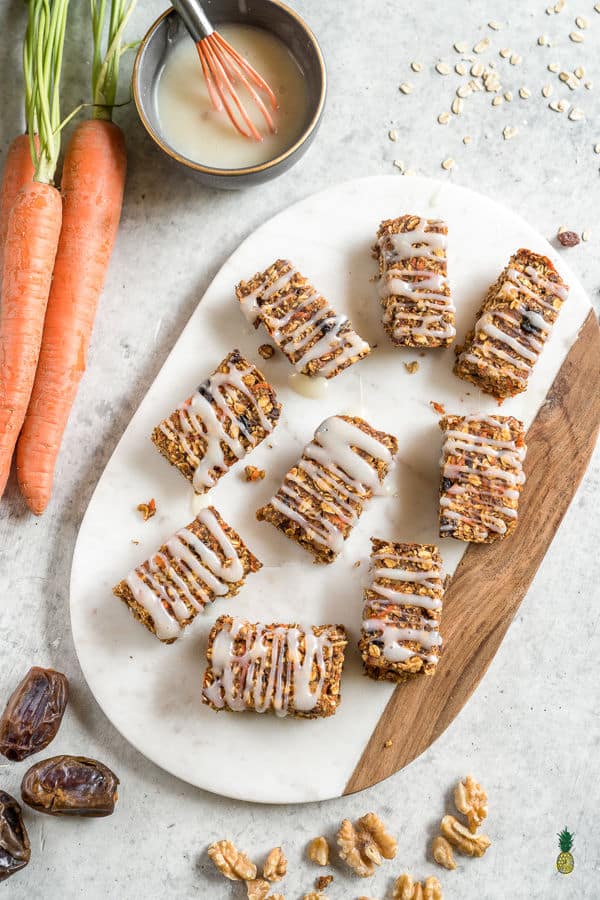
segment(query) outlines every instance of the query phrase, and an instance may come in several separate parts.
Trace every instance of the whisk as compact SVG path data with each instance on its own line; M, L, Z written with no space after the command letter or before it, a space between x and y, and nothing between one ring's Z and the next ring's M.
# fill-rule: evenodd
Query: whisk
M211 103L214 109L221 113L224 109L234 128L244 137L260 141L264 139L248 114L234 86L239 82L245 89L262 114L268 128L273 134L276 130L272 115L263 99L258 92L262 92L273 111L277 110L277 100L271 88L258 72L213 28L199 0L172 0L172 5L182 19L197 48Z

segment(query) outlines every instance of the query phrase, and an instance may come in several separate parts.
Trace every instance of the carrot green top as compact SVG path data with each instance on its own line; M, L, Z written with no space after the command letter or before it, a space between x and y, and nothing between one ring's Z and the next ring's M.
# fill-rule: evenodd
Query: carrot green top
M133 45L123 43L123 37L126 25L138 0L109 0L110 4L106 49L103 56L102 45L107 8L107 0L91 0L91 9L94 50L92 72L92 87L94 110L94 118L111 120L116 97L120 59L123 53Z
M52 184L60 150L60 82L68 5L70 0L28 0L28 20L23 49L23 62L25 85L25 111L32 158L35 170L34 180ZM39 146L34 139L36 132L39 136Z

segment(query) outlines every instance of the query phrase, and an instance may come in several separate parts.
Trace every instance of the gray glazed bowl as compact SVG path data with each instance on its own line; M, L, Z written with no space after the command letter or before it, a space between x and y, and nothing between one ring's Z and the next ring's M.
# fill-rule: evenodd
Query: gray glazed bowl
M149 29L138 50L133 71L133 94L138 113L145 128L157 146L178 165L184 167L206 185L219 188L235 189L268 181L284 173L301 158L313 141L320 123L326 96L326 69L319 45L313 33L297 14L278 0L204 0L203 5L210 20L217 27L222 24L234 22L258 26L275 34L288 47L304 74L308 97L306 117L297 140L282 154L261 164L237 169L223 169L211 167L189 159L170 146L161 131L156 102L156 86L167 56L177 42L188 36L182 21L172 8L165 11Z

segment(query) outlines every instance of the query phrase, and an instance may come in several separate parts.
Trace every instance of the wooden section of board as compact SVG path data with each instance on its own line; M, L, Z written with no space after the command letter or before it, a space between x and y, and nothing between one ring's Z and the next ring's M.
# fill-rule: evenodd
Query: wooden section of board
M445 597L442 624L445 650L433 678L418 678L396 688L343 793L347 794L362 790L392 775L420 755L440 736L464 706L485 673L523 599L584 474L594 447L600 422L600 331L595 313L590 311L527 435L526 482L520 500L519 524L513 537L492 545L471 545L462 558ZM392 737L393 745L383 750L383 743Z

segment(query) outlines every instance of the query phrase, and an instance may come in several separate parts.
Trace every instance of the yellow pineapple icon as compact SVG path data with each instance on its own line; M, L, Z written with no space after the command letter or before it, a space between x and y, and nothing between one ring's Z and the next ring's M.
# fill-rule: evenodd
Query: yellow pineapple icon
M556 860L556 869L562 874L570 874L574 868L574 859L571 851L573 847L573 835L565 828L558 834L559 840L560 852Z

